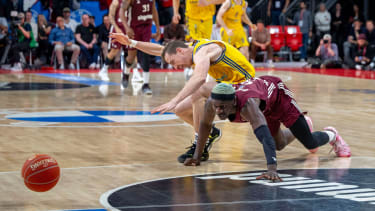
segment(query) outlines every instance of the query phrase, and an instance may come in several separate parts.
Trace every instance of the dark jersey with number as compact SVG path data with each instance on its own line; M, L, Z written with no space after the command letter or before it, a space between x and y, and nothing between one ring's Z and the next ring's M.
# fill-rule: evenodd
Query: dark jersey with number
M152 22L153 0L133 0L133 5L132 3L131 8L128 12L128 15L130 23L130 26L133 28L139 25L152 25Z
M293 95L291 91L284 85L280 78L272 76L260 76L262 77L252 79L239 84L235 84L231 85L236 89L236 95L237 109L235 119L232 120L232 122L247 122L246 120L242 119L240 113L242 109L245 105L249 98L257 98L261 100L260 108L267 120L271 119L278 120L282 122L288 126L293 123L300 114L298 107L293 99ZM291 105L297 109L290 110Z

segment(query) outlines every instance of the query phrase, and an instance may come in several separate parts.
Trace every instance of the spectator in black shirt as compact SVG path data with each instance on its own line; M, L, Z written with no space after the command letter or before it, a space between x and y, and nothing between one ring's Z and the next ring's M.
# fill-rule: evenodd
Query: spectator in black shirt
M342 56L343 56L342 46L345 40L346 36L346 31L345 33L346 25L345 20L341 5L340 3L336 3L336 4L335 8L331 14L332 21L331 22L331 26L332 42L333 42L337 44L339 48L339 55Z
M358 37L357 46L351 50L355 51L352 53L354 56L354 60L356 64L355 67L358 70L366 69L367 70L371 68L370 65L371 61L372 62L375 55L375 48L371 46L368 45L367 39L365 34L360 34Z
M96 62L99 54L99 48L96 44L97 40L95 32L95 28L89 22L90 20L88 15L84 14L83 16L82 14L82 24L78 26L76 30L75 35L76 40L80 46L81 51L86 58L88 62L89 66L89 69L92 69L99 68L99 63L97 66Z
M52 29L52 24L51 24L47 22L45 16L42 14L40 14L39 13L37 23L38 21L38 34L37 36L39 45L37 51L37 55L41 63L46 63L48 59L48 53L50 46L49 42L48 37Z
M98 44L100 47L102 51L104 59L105 58L106 58L108 54L108 41L109 31L111 26L108 15L104 15L102 19L103 19L103 23L98 27Z
M369 20L367 21L366 22L366 36L369 43L369 45L375 45L375 33L374 22L373 20Z
M343 45L344 53L344 62L350 66L352 67L353 65L353 59L352 61L353 55L351 55L351 48L355 47L357 44L357 40L359 35L361 34L365 34L365 29L362 25L362 22L358 19L356 19L353 23L353 25L350 31L347 41L343 43L345 44Z

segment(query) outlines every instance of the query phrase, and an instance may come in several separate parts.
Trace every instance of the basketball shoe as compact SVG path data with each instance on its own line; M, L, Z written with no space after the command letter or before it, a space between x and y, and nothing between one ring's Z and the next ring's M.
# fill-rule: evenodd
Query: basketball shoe
M334 133L335 135L335 140L331 141L330 143L332 146L333 147L331 151L334 150L338 158L339 157L350 157L351 155L351 151L349 146L343 139L335 128L331 127L327 127L323 129Z
M122 88L127 88L129 83L129 74L125 74L123 71L121 75L122 76L121 79L122 77L121 84Z
M144 83L146 84L143 84L142 89L143 93L147 95L152 95L152 91L148 83Z
M209 151L212 147L213 143L221 139L222 134L220 129L215 127L215 125L213 125L212 130L206 143L201 159L201 161L207 161L209 158ZM194 141L191 146L187 147L188 151L178 157L178 162L183 163L184 163L187 158L192 158L194 154L196 147L196 141L198 140L198 136L196 136Z

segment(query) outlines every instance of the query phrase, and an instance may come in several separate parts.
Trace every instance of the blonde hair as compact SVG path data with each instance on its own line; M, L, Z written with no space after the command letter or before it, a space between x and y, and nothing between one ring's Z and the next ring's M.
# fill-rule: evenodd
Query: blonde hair
M42 22L42 24L47 25L47 22L45 16L43 14L39 14L37 20L38 18L37 23L38 21L38 26L40 26L40 19Z

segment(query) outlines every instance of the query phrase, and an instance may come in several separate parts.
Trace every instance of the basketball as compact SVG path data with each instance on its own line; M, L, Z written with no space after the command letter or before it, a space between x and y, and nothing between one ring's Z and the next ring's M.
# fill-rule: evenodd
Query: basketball
M22 176L24 180L25 185L31 190L37 192L44 192L49 190L53 188L57 183L59 179L60 175L60 169L56 160L48 155L44 154L38 154L33 156L26 160L22 168Z

